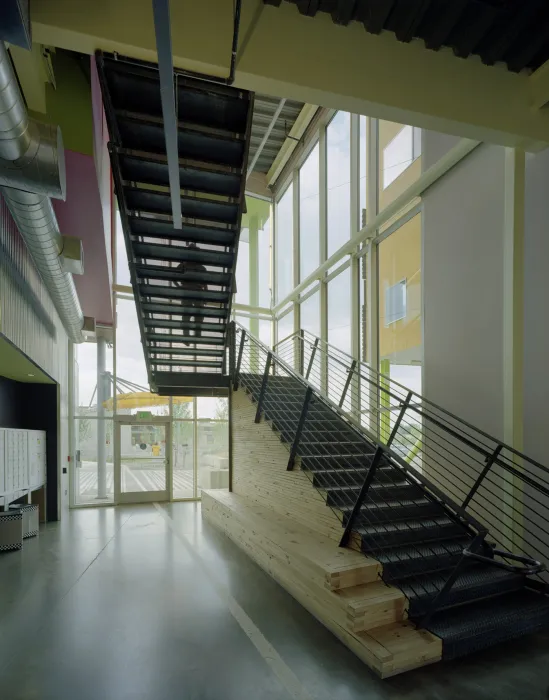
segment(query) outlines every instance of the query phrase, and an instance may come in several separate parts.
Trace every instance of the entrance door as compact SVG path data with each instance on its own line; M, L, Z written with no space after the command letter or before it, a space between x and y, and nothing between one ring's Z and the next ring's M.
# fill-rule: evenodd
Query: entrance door
M171 452L170 423L164 419L153 419L149 424L127 419L116 421L115 460L114 480L115 481L115 503L136 503L156 501L166 501L170 499L170 456Z

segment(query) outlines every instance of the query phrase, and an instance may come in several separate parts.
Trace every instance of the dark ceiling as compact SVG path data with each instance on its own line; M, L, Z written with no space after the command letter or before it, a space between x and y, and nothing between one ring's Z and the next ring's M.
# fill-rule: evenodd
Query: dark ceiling
M369 33L378 34L384 30L393 32L399 41L408 42L415 38L424 40L426 47L436 51L443 47L450 47L458 57L464 58L477 54L486 65L504 62L510 71L535 70L549 59L549 0L263 0L266 4L280 6L283 1L296 5L301 14L313 17L319 12L330 13L335 24L346 25L353 21L361 22Z

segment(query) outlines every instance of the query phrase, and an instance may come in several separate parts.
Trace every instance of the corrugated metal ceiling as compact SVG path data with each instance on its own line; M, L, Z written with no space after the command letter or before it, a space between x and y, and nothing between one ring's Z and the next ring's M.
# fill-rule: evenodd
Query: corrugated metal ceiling
M258 172L267 173L281 148L303 107L303 103L290 100L286 100L282 110L276 121L274 126L253 169ZM248 161L251 163L269 125L280 102L280 98L258 94L255 94L250 147Z
M428 49L437 50L444 46L452 48L457 57L466 58L472 54L478 55L485 64L490 65L499 62L505 63L510 71L535 70L549 60L549 2L545 0L284 0L297 6L299 13L313 17L319 12L330 13L335 24L347 25L352 21L361 22L369 33L378 34L383 30L392 31L401 42L409 42L415 38L423 39ZM282 0L264 0L265 4L280 6Z

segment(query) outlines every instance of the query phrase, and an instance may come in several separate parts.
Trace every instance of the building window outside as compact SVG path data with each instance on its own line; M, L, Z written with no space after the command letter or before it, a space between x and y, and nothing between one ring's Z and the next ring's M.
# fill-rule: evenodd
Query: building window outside
M385 291L385 325L387 326L405 318L407 305L407 284L405 279L387 287Z
M404 126L399 132L387 145L383 150L383 188L385 189L401 175L421 154L421 130L410 126Z
M419 213L378 245L379 324L379 344L380 372L388 378L383 385L390 388L392 380L421 394L422 337L421 318L421 216ZM404 459L412 456L414 448L421 439L421 423L411 412L403 423L395 439L394 447ZM397 418L399 401L396 397L403 393L399 387L391 392L380 390L379 402L381 410L379 427L382 440L387 439ZM420 469L420 455L415 455L413 464Z
M299 172L300 228L300 282L318 267L319 263L320 244L319 243L320 221L319 198L319 146L317 142Z
M327 127L327 221L328 257L338 250L350 237L350 223L351 219L350 204L351 195L350 176L350 114L345 112L338 112Z
M276 205L276 300L281 301L293 290L293 184L290 185Z

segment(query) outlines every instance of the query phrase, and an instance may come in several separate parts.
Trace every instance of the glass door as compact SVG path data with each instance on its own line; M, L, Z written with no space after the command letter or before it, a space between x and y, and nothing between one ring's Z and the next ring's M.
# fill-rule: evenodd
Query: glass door
M150 422L145 423L128 419L116 421L115 460L115 503L137 503L170 500L170 474L171 435L169 420L153 418Z

